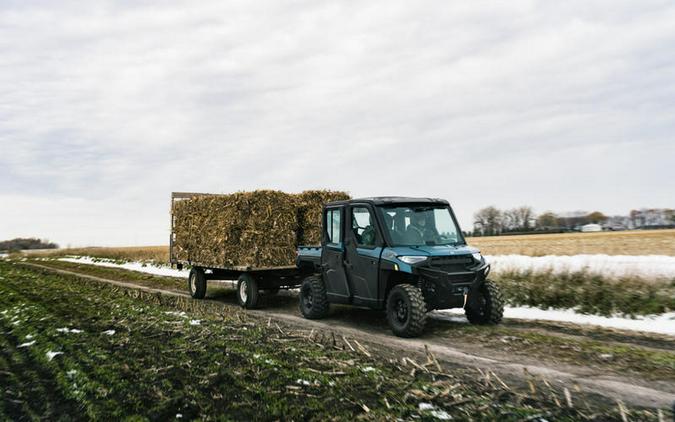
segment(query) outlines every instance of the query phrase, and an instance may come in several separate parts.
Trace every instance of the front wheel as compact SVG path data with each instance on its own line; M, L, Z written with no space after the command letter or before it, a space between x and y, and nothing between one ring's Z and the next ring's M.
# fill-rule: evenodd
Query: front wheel
M477 291L479 295L476 302L476 306L466 308L465 313L467 318L470 323L480 325L499 324L503 317L503 310L504 306L502 294L495 283L487 279Z
M401 284L395 286L390 292L387 300L386 309L388 322L394 334L400 337L417 337L423 333L426 323L426 304L422 292L418 287L408 284Z
M329 311L329 302L328 302L326 289L321 276L309 276L303 280L300 291L299 305L302 315L308 319L318 319L327 315Z
M188 281L188 288L191 296L196 299L204 299L206 292L207 281L203 269L199 268L192 268L189 274Z
M246 273L242 273L238 279L237 290L236 289L237 300L240 306L250 309L256 307L258 303L259 294L257 281L250 275Z

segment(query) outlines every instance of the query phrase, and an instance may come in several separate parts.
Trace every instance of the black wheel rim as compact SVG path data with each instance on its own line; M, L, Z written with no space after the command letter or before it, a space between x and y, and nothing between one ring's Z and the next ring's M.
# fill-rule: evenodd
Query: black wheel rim
M397 321L402 324L406 322L408 317L408 305L402 298L398 298L395 303L394 310L395 316Z
M478 301L478 305L477 309L478 311L478 315L482 317L486 315L488 302L485 293L483 293L479 296Z
M303 295L303 303L306 309L311 309L313 304L313 295L311 289L312 288L305 288L302 293Z

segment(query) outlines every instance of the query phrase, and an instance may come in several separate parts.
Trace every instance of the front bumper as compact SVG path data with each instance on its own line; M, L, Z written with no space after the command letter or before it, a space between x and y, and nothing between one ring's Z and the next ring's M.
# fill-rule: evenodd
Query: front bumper
M457 272L449 272L431 267L419 267L415 269L420 277L420 286L426 301L428 310L458 308L465 306L465 295L468 295L466 306L475 306L474 299L478 296L476 293L485 280L489 272L490 265L484 262L478 266L469 268L465 271Z

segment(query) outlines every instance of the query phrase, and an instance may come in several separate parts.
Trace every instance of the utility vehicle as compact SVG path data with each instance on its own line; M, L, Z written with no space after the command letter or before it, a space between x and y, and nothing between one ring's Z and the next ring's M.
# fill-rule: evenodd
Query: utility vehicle
M427 311L463 307L469 322L477 324L496 324L502 320L503 302L498 287L486 278L490 270L490 266L476 248L467 246L448 201L439 199L390 197L377 197L334 202L325 205L323 213L324 234L321 247L299 247L297 263L299 269L312 270L312 274L303 279L300 290L300 310L304 317L312 319L327 315L330 303L355 305L386 311L388 323L395 334L404 337L414 337L423 333Z
M300 288L299 305L302 315L310 320L328 316L330 304L344 304L386 311L387 320L394 334L403 337L414 337L423 334L428 311L464 307L467 319L473 324L496 324L502 320L503 302L498 287L487 278L491 267L476 249L467 245L448 202L441 199L394 197L376 197L333 202L323 205L323 238L320 246L299 246L297 254L296 266L263 268L237 267L207 267L194 262L180 262L175 259L171 242L171 262L181 268L186 264L192 266L188 280L188 288L194 298L204 298L208 279L238 279L236 293L239 304L246 308L258 307L259 294L275 294L281 289Z

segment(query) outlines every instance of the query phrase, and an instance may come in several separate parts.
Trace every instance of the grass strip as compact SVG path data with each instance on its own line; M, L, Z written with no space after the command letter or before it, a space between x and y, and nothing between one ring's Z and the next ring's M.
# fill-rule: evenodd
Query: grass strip
M630 316L639 315L662 314L675 309L675 279L659 282L655 282L632 276L627 276L617 279L611 279L598 274L589 273L585 271L562 273L524 271L526 272L505 272L493 274L489 276L497 282L508 304L516 306L524 305L542 308L574 309L582 313L610 316L614 314L621 314Z

